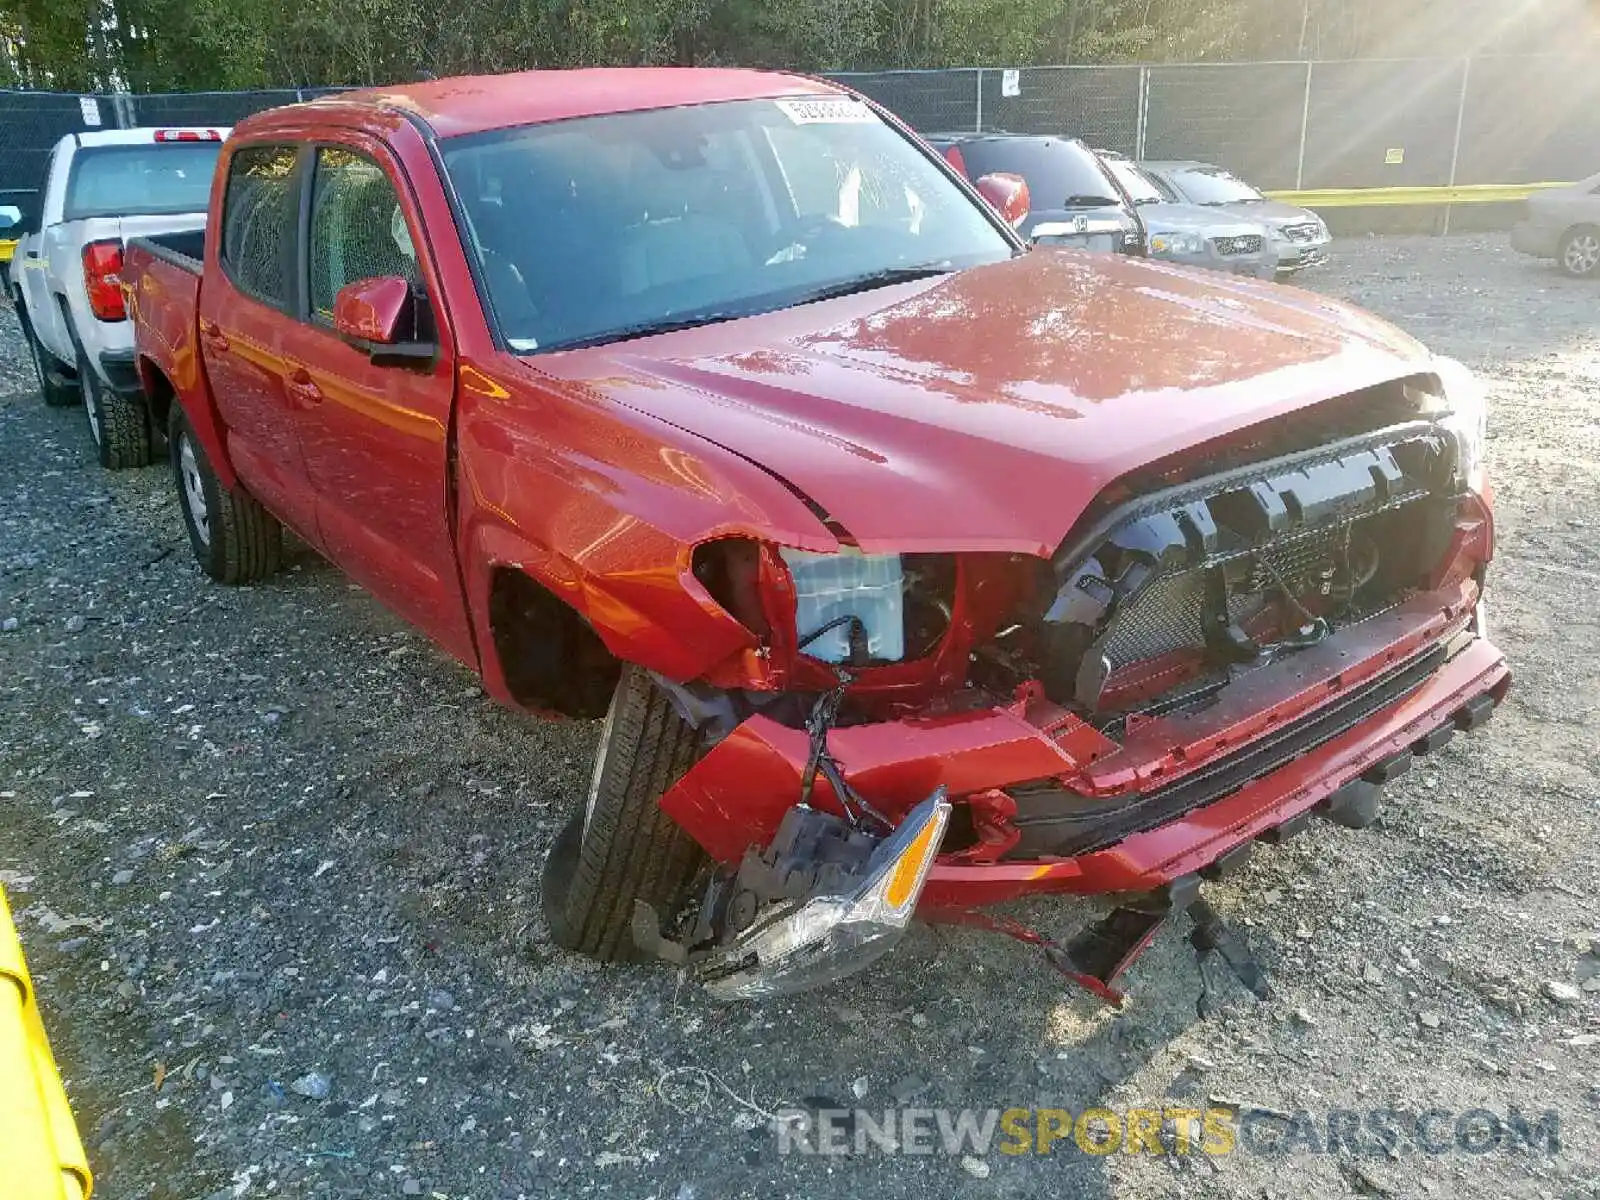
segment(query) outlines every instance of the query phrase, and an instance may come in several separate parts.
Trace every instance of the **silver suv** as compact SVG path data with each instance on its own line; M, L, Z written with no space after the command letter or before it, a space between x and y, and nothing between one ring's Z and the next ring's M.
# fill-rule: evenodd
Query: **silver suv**
M1218 165L1195 161L1146 161L1139 164L1157 183L1170 199L1228 213L1265 226L1278 262L1278 274L1285 275L1326 262L1332 238L1325 221L1313 211L1268 198L1257 189Z
M1154 180L1124 155L1109 151L1100 151L1101 158L1135 206L1149 236L1149 256L1156 259L1269 280L1276 278L1279 260L1264 226L1236 215L1199 206L1172 202Z
M1576 184L1534 192L1523 204L1523 218L1511 229L1511 245L1520 252L1545 259L1554 259L1563 272L1575 278L1600 278L1600 175L1594 175Z
M83 402L100 462L108 468L145 465L151 458L153 436L135 369L132 323L128 321L120 275L124 242L134 236L203 230L216 158L228 128L142 129L79 132L65 136L55 145L48 165L37 230L24 236L14 250L7 286L22 325L46 404L64 406Z

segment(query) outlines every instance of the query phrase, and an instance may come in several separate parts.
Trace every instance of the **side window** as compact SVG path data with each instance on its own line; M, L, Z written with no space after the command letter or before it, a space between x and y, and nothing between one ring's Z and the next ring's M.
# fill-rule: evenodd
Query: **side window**
M297 220L295 177L296 149L292 146L249 146L235 153L231 159L224 200L221 261L229 277L241 291L274 307L289 308L292 303L290 256Z
M360 154L334 146L317 150L312 197L309 250L310 298L313 315L331 321L337 291L351 283L380 276L400 276L418 288L421 284L416 255L395 189L378 165Z

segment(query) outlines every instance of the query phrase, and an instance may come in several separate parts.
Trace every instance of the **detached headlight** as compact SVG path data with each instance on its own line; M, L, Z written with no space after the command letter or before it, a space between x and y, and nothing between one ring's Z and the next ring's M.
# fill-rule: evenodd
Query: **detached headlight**
M799 905L758 920L698 967L700 977L714 996L728 1001L791 994L848 977L887 953L900 941L910 922L938 852L952 809L942 786L908 814L903 823L876 847L853 887L804 899ZM804 818L790 815L786 822Z
M873 661L896 662L904 658L904 575L900 555L865 555L846 546L835 554L818 554L784 548L779 551L791 574L797 598L796 625L803 652L824 662L843 663L850 660L850 616L859 619L865 632L867 653Z
M1197 235L1186 233L1163 233L1151 235L1150 248L1154 254L1200 254L1204 248L1203 239Z
M1457 442L1458 480L1465 486L1481 494L1486 483L1485 464L1487 412L1487 395L1483 386L1471 370L1457 360L1435 356L1432 365L1441 385L1441 393L1424 393L1420 413L1435 419Z

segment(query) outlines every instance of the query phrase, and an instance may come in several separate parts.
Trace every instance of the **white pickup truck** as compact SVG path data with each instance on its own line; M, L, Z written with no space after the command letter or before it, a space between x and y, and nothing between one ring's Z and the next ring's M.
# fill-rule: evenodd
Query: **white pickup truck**
M45 403L61 407L83 402L101 465L110 468L145 465L151 460L154 432L147 414L134 365L133 327L127 316L120 276L124 243L134 236L195 231L197 243L202 234L216 160L228 128L137 129L72 133L57 142L49 161L36 230L28 231L15 248L6 285L32 354Z

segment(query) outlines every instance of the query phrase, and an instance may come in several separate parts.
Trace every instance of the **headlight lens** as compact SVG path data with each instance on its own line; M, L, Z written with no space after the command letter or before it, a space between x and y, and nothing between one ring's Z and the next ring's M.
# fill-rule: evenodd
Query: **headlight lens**
M866 555L847 547L835 554L818 554L783 548L780 552L792 575L797 599L796 625L801 641L830 623L851 615L859 619L865 630L868 656L875 661L896 662L904 658L904 573L899 555ZM824 662L843 663L850 659L849 626L845 622L805 644L803 652Z
M1485 465L1487 410L1487 394L1482 384L1469 368L1453 358L1435 357L1433 366L1442 386L1441 394L1429 393L1423 397L1421 412L1433 418L1454 437L1458 448L1458 480L1474 491L1482 493L1486 482Z
M1183 233L1162 233L1153 235L1150 240L1150 247L1153 253L1188 254L1197 254L1203 250L1203 241L1198 235Z

